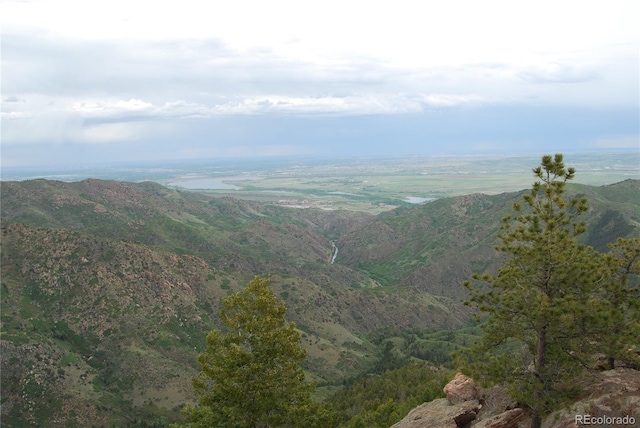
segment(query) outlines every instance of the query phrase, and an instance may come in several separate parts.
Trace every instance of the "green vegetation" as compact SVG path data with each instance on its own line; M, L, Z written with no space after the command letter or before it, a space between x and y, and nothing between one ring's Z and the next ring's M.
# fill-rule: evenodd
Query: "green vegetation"
M376 362L365 374L344 382L344 386L328 398L323 406L310 401L314 385L305 381L302 369L305 353L299 346L301 335L294 324L284 320L285 306L268 287L270 281L256 276L245 289L224 299L220 315L227 331L211 331L207 337L207 351L198 357L202 370L192 381L200 405L184 407L185 426L336 426L353 428L388 427L399 420L416 405L443 396L442 389L454 373L417 359L410 361L418 343L431 351L449 345L454 349L460 348L457 342L466 343L469 337L476 339L477 327L456 331L426 333L416 329L395 334L391 332L383 333L374 340L382 350ZM354 349L365 349L353 342L349 342ZM447 361L449 355L437 354Z
M616 246L614 255L605 256L578 242L577 237L586 230L586 225L577 218L588 210L586 197L565 199L565 184L575 176L574 168L565 169L562 155L543 156L541 165L533 170L538 180L524 197L525 207L514 202L515 216L508 215L504 218L497 249L508 256L496 274L475 274L473 279L489 285L488 290L465 283L473 291L470 303L489 315L484 327L485 335L477 345L461 353L471 373L488 381L508 383L512 396L532 409L531 428L540 428L543 415L548 414L577 393L575 380L582 375L590 357L599 349L610 355L631 357L629 345L638 346L640 319L638 309L638 288L629 285L628 274L637 272L638 243L621 240Z
M217 316L223 299L242 289L257 272L269 276L274 294L287 302L287 318L297 323L306 357L302 365L307 379L317 381L314 399L330 400L333 393L361 381L372 382L413 363L450 364L449 353L479 340L478 327L470 327L470 309L461 304L469 295L461 282L473 272L494 272L501 261L492 248L498 241L499 219L510 212L513 201L522 199L520 194L469 195L441 199L422 205L401 202L407 196L439 197L486 189L494 193L509 186L521 186L511 178L525 167L522 160L489 162L467 158L446 160L436 166L418 159L407 164L392 162L380 170L368 163L357 170L344 163L335 171L352 177L336 178L331 168L319 165L297 169L307 182L303 198L321 202L318 208L293 209L278 202L284 196L264 192L272 178L295 182L300 178L284 174L249 183L256 189L231 193L178 191L151 182L131 183L95 180L69 183L40 180L2 183L1 272L1 371L3 426L163 426L179 420L182 404L196 401L190 379L201 368L194 356L205 351L203 337L210 331L225 328ZM604 187L568 184L566 196L588 198L591 210L583 214L588 230L577 241L603 252L615 244L605 263L616 269L604 270L601 294L616 304L599 309L610 311L609 324L601 323L589 352L607 351L610 362L628 359L603 331L615 331L619 341L632 344L634 309L627 303L637 281L637 265L627 263L640 233L640 181L629 180ZM403 399L385 394L357 408L373 413L364 424L385 424L402 411ZM609 174L610 157L593 164L592 176ZM336 416L347 425L357 414ZM522 345L511 340L505 346L515 349ZM332 265L333 244L340 250ZM356 196L337 193L361 189Z
M443 396L443 388L450 380L454 373L449 370L438 368L424 362L412 362L395 369L360 377L346 384L344 388L333 395L325 404L335 413L335 426L354 428L387 428L402 419L411 409L420 404Z
M610 244L611 251L607 254L602 255L602 263L604 274L604 281L597 298L589 302L588 310L592 310L598 314L596 328L590 328L589 333L593 335L588 342L594 352L599 352L607 356L608 368L614 369L616 359L635 362L636 366L640 366L640 356L636 353L640 346L640 288L638 278L640 274L640 239L626 240L620 237L615 244Z
M202 369L198 377L193 378L193 385L200 404L196 407L188 406L184 409L187 427L259 427L268 426L291 427L295 426L318 427L326 426L328 415L321 407L311 401L311 393L316 385L306 382L302 365L306 354L300 346L301 335L295 328L295 323L285 321L286 304L277 300L272 290L268 288L269 280L255 277L244 290L224 299L220 317L229 332L211 331L207 337L207 351L198 356Z

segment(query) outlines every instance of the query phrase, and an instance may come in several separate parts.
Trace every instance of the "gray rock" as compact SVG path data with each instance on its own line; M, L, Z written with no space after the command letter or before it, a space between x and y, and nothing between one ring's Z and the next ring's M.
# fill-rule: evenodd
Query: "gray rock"
M432 401L421 405L412 410L404 419L392 426L392 428L454 428L466 426L475 419L482 405L477 400L467 401L452 405L445 398Z

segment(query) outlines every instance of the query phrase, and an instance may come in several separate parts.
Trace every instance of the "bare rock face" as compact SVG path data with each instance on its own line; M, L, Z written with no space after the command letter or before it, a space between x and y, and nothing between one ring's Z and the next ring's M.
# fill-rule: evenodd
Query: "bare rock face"
M502 413L481 421L473 425L474 428L514 428L518 426L517 424L525 418L525 413L524 409L520 408L513 408L515 409L508 410Z
M421 405L412 410L404 419L392 426L392 428L454 428L466 426L475 419L479 410L483 406L476 400L472 400L466 401L453 405L449 403L447 399L441 398Z
M482 401L482 389L475 383L473 379L461 373L457 373L454 379L445 386L443 390L450 404L456 404L468 401Z

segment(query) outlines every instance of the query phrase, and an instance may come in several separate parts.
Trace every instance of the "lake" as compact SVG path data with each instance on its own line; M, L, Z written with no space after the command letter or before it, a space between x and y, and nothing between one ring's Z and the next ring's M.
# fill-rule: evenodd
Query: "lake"
M217 177L216 178L210 177L180 177L179 180L168 183L169 186L185 188L191 190L239 190L243 188L232 184L226 183L226 181L251 181L262 180L264 177L248 176L239 176Z

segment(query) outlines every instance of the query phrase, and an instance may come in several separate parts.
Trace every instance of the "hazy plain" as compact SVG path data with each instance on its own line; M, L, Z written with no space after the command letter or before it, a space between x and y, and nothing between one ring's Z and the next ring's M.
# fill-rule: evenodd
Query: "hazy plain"
M24 169L2 169L2 180L19 180L42 178L65 181L77 181L88 178L128 181L153 181L173 188L206 192L279 204L299 208L348 209L380 212L402 205L422 203L439 198L474 193L494 194L528 188L534 180L531 169L539 163L541 154L524 155L492 155L331 158L256 158L161 162L112 165L108 164L70 167L62 170L42 168ZM576 184L605 185L631 178L640 178L640 150L628 152L606 153L565 153L565 163L576 168Z

